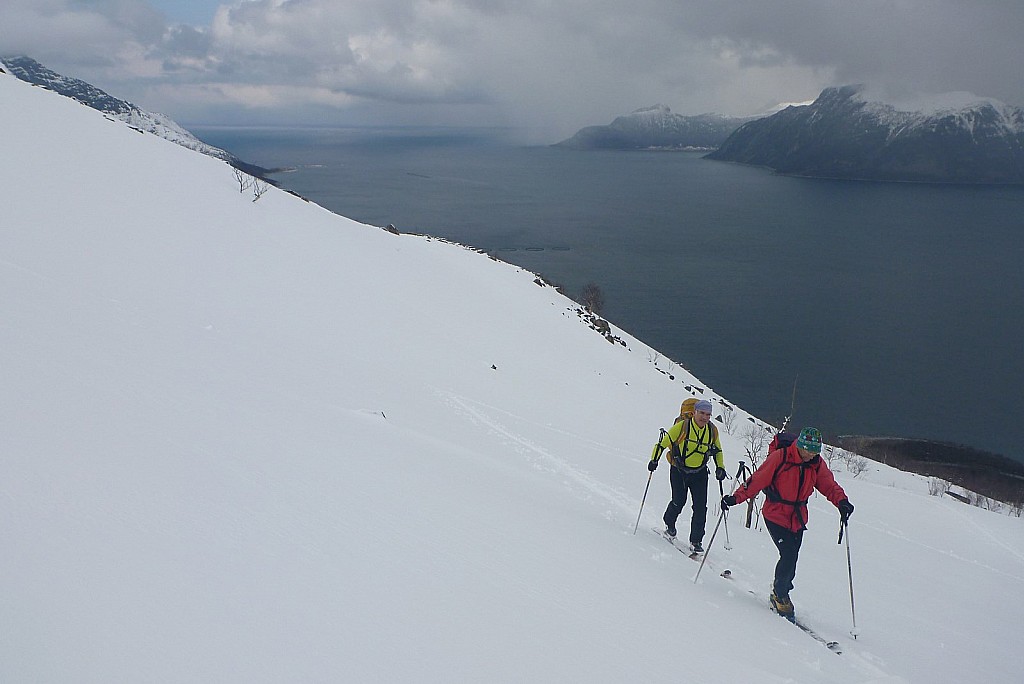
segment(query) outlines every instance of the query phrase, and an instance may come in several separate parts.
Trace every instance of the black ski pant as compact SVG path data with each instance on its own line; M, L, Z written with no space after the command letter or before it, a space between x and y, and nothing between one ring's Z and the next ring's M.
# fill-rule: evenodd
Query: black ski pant
M697 471L685 471L673 466L670 470L670 479L672 498L664 514L663 519L667 526L674 527L687 501L688 493L692 498L692 514L689 540L692 544L702 542L705 532L707 512L708 487L709 475L707 468L703 468Z
M803 531L793 532L787 528L765 519L766 528L771 535L773 541L779 552L780 557L775 569L775 574L773 588L776 596L787 597L792 589L795 576L798 557L802 541Z

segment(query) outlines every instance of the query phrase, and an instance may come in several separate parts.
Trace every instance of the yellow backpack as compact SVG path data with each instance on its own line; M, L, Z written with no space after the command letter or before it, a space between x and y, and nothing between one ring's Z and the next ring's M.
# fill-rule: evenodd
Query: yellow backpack
M675 419L674 424L693 416L696 404L699 399L691 397L683 401L680 410L679 416Z

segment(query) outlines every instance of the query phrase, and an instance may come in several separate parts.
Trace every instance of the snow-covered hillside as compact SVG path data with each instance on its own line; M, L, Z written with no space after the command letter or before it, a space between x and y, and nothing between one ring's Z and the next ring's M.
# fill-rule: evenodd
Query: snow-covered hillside
M203 142L166 115L143 110L134 104L114 97L87 82L60 74L25 56L10 56L0 59L0 67L5 66L10 73L27 82L41 86L71 98L123 121L133 128L162 137L186 148L220 159L248 172L263 175L266 170L244 162L226 151Z
M3 446L0 473L0 611L7 627L0 642L0 682L830 682L1017 682L1021 678L1013 647L1024 606L1024 531L1021 521L929 495L924 479L878 466L855 478L836 463L837 477L857 507L849 531L859 639L853 640L847 557L836 541L839 516L824 499L815 496L793 596L799 615L845 648L838 657L764 607L776 552L764 531L744 529L734 514L709 551L708 566L695 584L697 565L652 533L669 495L666 466L655 472L638 534L633 534L652 443L693 386L722 405L713 391L626 333L612 328L626 345L611 344L579 319L573 304L523 270L437 239L392 233L344 219L274 187L254 203L226 164L124 126L74 102L0 73L0 189L0 432ZM750 418L742 414L722 440L730 472L735 470Z

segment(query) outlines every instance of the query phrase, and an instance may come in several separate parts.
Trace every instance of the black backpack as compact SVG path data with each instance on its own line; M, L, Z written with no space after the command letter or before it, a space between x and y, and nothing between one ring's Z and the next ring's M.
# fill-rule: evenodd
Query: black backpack
M783 449L794 443L797 439L799 435L787 430L782 430L774 436L768 447L768 454L778 449Z

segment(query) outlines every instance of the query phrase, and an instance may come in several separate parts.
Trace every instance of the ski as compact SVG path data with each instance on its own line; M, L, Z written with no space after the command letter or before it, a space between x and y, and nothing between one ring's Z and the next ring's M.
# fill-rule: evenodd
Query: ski
M842 653L841 645L838 641L830 640L818 634L815 630L792 617L779 614L769 602L769 609L787 620L806 634L823 645L830 651L838 655ZM651 528L653 532L667 541L679 551L695 561L702 561L704 553L694 553L691 549L689 543L680 542L677 538L668 536L661 528ZM732 579L732 573L731 569L725 569L719 575L726 579ZM759 596L753 591L748 589L749 593L754 596Z
M769 601L769 610L783 618L798 628L806 634L823 645L830 651L838 655L842 655L842 649L840 643L834 640L830 640L822 636L812 628L796 619L795 616L788 616L780 614ZM757 596L756 592L750 591L752 595Z
M842 654L841 644L837 641L827 639L816 632L815 630L795 619L785 618L805 633L823 645L832 652L838 655Z
M686 555L692 560L699 561L703 558L703 553L699 552L693 552L688 543L681 542L678 538L669 536L662 530L658 528L652 528L653 531L667 541L680 552Z

